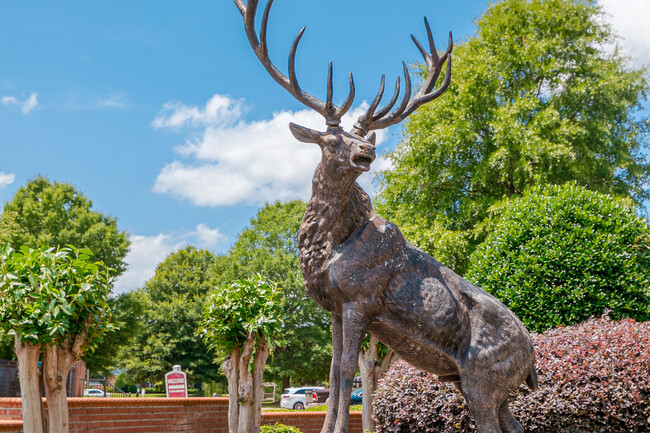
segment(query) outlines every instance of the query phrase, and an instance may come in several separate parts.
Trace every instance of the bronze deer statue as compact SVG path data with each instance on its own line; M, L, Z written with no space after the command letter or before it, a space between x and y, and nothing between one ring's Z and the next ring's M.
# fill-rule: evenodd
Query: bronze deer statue
M326 119L327 131L319 132L291 123L290 130L299 141L319 144L323 155L313 177L312 194L299 233L300 262L308 293L332 315L333 356L330 377L330 401L322 433L348 433L350 396L363 338L368 331L414 366L437 375L442 381L453 382L463 394L480 433L519 433L524 431L508 409L507 398L524 380L531 389L537 388L534 349L526 328L508 308L492 296L468 282L440 263L408 242L397 227L374 213L369 197L356 182L360 174L369 170L375 158L375 134L370 132L401 122L418 107L439 97L450 84L452 40L450 33L448 49L441 55L437 54L429 25L425 18L430 53L412 36L428 67L428 75L419 91L412 97L408 67L404 64L405 91L400 104L394 108L400 93L399 76L392 99L378 111L386 79L382 77L379 93L349 133L339 126L341 118L351 106L355 95L354 81L350 73L350 93L340 108L332 103L332 64L329 65L327 98L324 102L304 92L299 86L295 71L295 53L305 28L299 32L290 51L288 78L270 62L266 42L266 33L272 0L265 6L258 40L254 22L259 0L234 0L243 17L248 38L253 50L272 78L301 102L321 114ZM446 61L446 70L442 84L435 90L435 85Z

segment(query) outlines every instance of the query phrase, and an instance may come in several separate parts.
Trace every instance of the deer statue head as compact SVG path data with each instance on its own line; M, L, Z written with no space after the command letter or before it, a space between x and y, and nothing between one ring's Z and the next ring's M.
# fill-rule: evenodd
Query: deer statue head
M295 58L298 45L305 31L305 26L300 30L292 45L289 56L288 77L279 71L269 60L266 38L269 15L273 0L268 1L263 14L259 37L255 29L255 18L259 0L249 0L247 4L242 0L234 0L244 19L245 29L250 43L255 53L272 78L303 104L318 112L325 118L327 129L323 132L316 131L291 123L290 130L299 141L318 144L323 152L322 166L341 169L357 176L363 172L368 171L375 158L375 135L372 131L389 127L402 121L420 106L435 99L443 93L449 85L451 77L451 54L453 46L451 32L447 49L441 56L437 54L430 27L425 17L429 48L428 53L412 34L412 39L422 55L428 68L428 75L419 91L412 97L412 85L408 68L403 61L405 88L400 104L395 108L401 90L400 77L397 78L393 96L385 106L378 110L385 89L385 76L382 77L378 93L366 112L360 117L349 132L344 131L340 124L342 116L350 109L355 96L355 88L352 73L348 74L350 90L345 102L339 107L333 104L332 75L332 62L329 63L327 87L327 97L325 102L303 91L298 82L295 70ZM444 80L436 90L435 86L445 61L447 65Z

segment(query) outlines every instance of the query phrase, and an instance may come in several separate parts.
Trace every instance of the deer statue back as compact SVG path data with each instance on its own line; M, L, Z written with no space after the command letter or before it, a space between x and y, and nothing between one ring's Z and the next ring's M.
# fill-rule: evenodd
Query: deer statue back
M396 107L401 88L399 76L392 99L378 111L386 83L383 76L377 97L348 133L339 126L341 117L352 105L355 93L354 82L350 73L350 93L340 108L332 103L332 65L329 65L327 98L324 102L303 91L298 84L294 68L296 49L305 29L300 30L290 51L288 78L269 61L266 38L269 14L273 0L269 0L264 10L259 38L254 27L258 0L234 0L243 17L248 39L255 53L274 80L305 105L315 110L325 118L327 129L321 132L290 123L291 132L299 141L317 144L323 155L313 177L312 194L299 233L300 263L308 293L332 315L333 356L330 375L330 401L322 433L348 433L350 395L358 363L358 354L365 335L368 331L414 366L437 375L442 381L453 382L463 395L480 433L519 433L524 431L508 409L507 398L524 380L531 389L537 388L534 349L527 330L514 314L494 297L468 282L440 263L408 242L397 227L376 214L367 195L356 182L360 174L369 170L375 158L375 134L371 132L401 122L418 107L437 98L448 88L451 77L451 53L453 45L450 34L448 49L438 56L429 26L425 19L429 45L429 52L413 37L428 67L428 75L419 91L412 97L408 67L404 64L404 95ZM436 89L436 83L446 61L443 83Z

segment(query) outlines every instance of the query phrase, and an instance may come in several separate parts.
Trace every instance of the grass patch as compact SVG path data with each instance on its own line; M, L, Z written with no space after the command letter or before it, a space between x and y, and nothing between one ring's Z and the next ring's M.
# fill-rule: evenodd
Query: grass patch
M280 408L272 407L268 407L270 408L265 408L265 412L297 412L298 410ZM301 411L306 411L323 412L327 411L327 405L322 405L320 406L316 406L305 409ZM349 408L351 412L362 411L362 405L353 405Z

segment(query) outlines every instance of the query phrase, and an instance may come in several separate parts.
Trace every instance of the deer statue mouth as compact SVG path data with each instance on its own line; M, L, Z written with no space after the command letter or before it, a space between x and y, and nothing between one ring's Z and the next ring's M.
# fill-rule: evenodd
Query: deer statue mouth
M365 172L369 171L371 165L375 158L371 155L357 155L352 158L351 162L354 169Z

